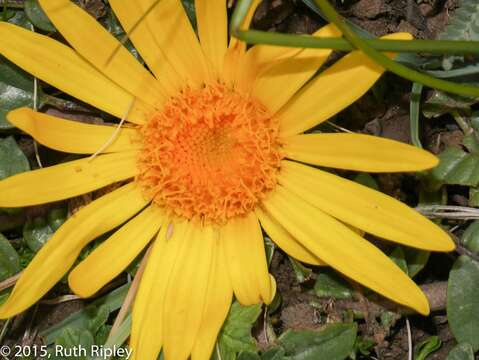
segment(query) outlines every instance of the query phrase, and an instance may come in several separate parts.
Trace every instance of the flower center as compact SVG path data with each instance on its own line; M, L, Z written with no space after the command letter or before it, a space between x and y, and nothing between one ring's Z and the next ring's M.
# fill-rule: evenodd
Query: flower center
M208 223L222 224L232 217L240 216L252 211L260 200L275 187L277 174L282 156L280 150L277 122L259 102L217 83L197 90L187 88L178 95L169 99L161 112L155 113L141 129L143 148L138 162L140 173L137 179L153 201L173 214L190 219L197 218Z

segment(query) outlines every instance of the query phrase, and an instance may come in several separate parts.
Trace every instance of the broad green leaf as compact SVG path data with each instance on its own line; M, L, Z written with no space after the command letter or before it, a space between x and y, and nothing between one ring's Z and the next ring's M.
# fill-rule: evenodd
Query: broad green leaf
M9 241L0 233L0 282L18 273L21 269L19 256Z
M468 153L458 148L453 147L449 147L439 155L440 162L438 166L432 170L431 174L433 179L441 183L449 184L473 186L477 186L479 182L479 153Z
M237 358L237 360L261 360L260 356L255 352L247 351L243 352L241 352Z
M296 331L288 330L280 336L278 340L280 344L284 349L288 359L295 360L316 360L320 359L335 360L341 360L346 358L352 350L356 339L357 327L357 323L350 323L348 324L336 324L328 325L320 331Z
M16 143L13 137L11 136L0 140L0 180L11 176L16 174L30 170L30 166L28 160Z
M442 343L438 336L433 336L418 344L416 348L415 353L414 359L417 360L424 360L431 354L436 351L441 347Z
M120 308L128 291L130 284L125 284L99 299L95 301L83 309L71 315L59 323L40 332L40 335L46 345L52 344L62 333L64 329L68 328L85 329L92 325L92 321L99 316L100 313L104 311L101 307L106 306L110 313Z
M449 353L446 359L447 360L474 360L474 355L473 350L470 344L468 343L461 343L457 345L449 352Z
M35 26L44 31L49 32L55 32L56 28L54 26L50 21L39 4L37 0L25 0L24 5L25 12L28 18L33 24Z
M470 343L474 351L479 351L479 277L479 263L466 256L461 256L456 261L449 275L447 298L447 312L449 324L451 330L458 342L466 342Z
M462 244L468 249L474 252L479 253L479 220L476 220L470 224L464 233L461 239Z
M94 335L89 331L84 329L70 328L66 328L57 339L55 343L57 345L48 358L56 360L88 360L91 354L92 345L94 345Z
M0 56L0 130L13 128L13 125L8 122L5 115L12 110L22 106L33 107L34 91L34 84L33 77L12 63ZM37 92L38 107L44 104L45 96L38 85Z
M469 190L469 200L468 202L470 207L479 207L479 188L477 187L470 187Z
M220 332L218 339L218 346L221 359L215 351L214 357L219 360L225 360L236 359L236 354L243 351L247 351L256 352L256 346L253 338L251 335L251 330L258 317L261 312L261 304L244 307L235 301L232 305L227 318Z
M405 258L405 254L402 247L400 246L396 246L389 256L393 262L407 274L408 274L408 270L407 263Z
M268 265L271 265L271 263L274 253L276 246L274 242L267 236L264 237L265 248L265 252Z
M370 174L366 173L358 173L353 179L353 181L375 190L380 190L377 182Z
M427 264L430 254L430 252L422 250L406 247L402 247L405 255L405 259L407 263L408 271L409 276L412 277L416 276L425 266Z
M182 0L182 3L185 10L192 25L195 30L197 29L197 24L195 7L194 0Z
M458 110L466 111L466 112L470 111L470 106L475 102L474 99L457 95L449 94L438 90L434 90L432 96L423 104L422 108L424 116L428 118L435 118L441 116L445 114L452 113Z
M352 297L352 291L347 282L341 276L331 269L324 268L319 271L321 271L318 275L314 286L314 290L315 294L319 297L332 297L338 299L346 299Z
M96 335L99 329L104 325L105 325L108 319L110 311L109 306L105 304L101 304L98 308L95 314L94 315L88 322L87 328L91 333Z
M359 353L366 356L369 355L372 349L376 344L374 340L366 338L361 337L357 337L354 347L355 349L354 353Z
M288 257L289 259L293 269L296 279L299 283L302 283L310 279L312 272L312 270L293 258L289 256Z
M38 252L43 245L48 241L56 230L63 224L66 219L66 211L63 209L55 209L49 212L47 219L41 217L37 217L32 220L27 221L24 226L23 231L24 240L30 249L35 252Z
M472 133L468 133L470 134L466 134L463 138L462 143L467 149L470 153L475 153L479 152L479 143L476 137L476 134Z
M269 349L262 353L261 358L261 360L281 360L285 359L285 352L283 348L279 347L275 347Z
M29 30L31 30L31 23L23 10L24 9L11 9L13 14L13 16L7 20L10 23L20 26Z

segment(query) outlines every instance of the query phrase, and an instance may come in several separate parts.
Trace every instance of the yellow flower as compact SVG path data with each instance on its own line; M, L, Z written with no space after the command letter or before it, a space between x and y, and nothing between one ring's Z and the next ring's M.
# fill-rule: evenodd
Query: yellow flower
M91 296L126 267L154 238L148 261L133 308L133 320L130 343L136 360L154 359L162 348L166 359L208 359L234 295L243 305L272 301L276 284L268 272L263 242L262 229L287 253L303 262L316 265L326 263L348 277L393 300L428 315L429 305L423 293L387 256L344 224L398 243L434 251L452 251L454 244L445 232L407 206L383 194L305 164L370 172L418 171L434 167L438 160L427 152L394 141L357 134L301 134L351 104L369 89L384 71L359 52L352 52L315 78L311 79L330 54L329 50L305 50L266 46L246 47L232 38L227 45L226 0L196 0L199 42L178 0L161 0L131 33L131 39L141 54L151 73L123 47L109 60L119 42L82 10L67 0L39 0L45 12L71 46L4 22L0 24L0 53L39 78L73 96L129 123L100 155L17 175L0 182L0 207L20 207L67 199L126 179L131 182L90 203L67 220L31 262L0 311L2 319L16 315L37 301L69 270L83 247L96 237L118 227L115 233L69 273L69 283L74 292L84 297ZM107 142L115 128L72 122L22 108L9 113L8 120L48 147L76 154L93 154ZM108 1L128 32L155 0L112 0ZM339 36L333 26L325 26L315 36ZM387 38L408 39L409 34L392 34Z

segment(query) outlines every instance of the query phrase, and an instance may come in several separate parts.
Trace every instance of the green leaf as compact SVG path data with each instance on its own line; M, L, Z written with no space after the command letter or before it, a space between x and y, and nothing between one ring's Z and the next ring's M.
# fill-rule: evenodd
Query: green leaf
M30 166L28 160L23 153L16 143L13 137L10 136L4 139L0 139L0 180L14 175L23 172L30 170Z
M261 360L283 360L285 357L285 353L283 348L279 347L275 347L267 350L261 355Z
M354 349L355 347L355 353L359 352L360 354L365 355L365 356L370 354L371 350L376 344L374 340L366 338L360 337L358 337L355 342Z
M54 32L57 30L54 26L50 21L39 4L37 0L24 0L24 7L25 13L30 21L34 24L33 25L44 31L49 32Z
M23 236L26 243L31 250L37 253L51 237L56 230L66 221L66 211L63 209L55 209L49 212L47 219L41 217L37 217L32 220L28 220L23 227Z
M479 220L476 220L470 224L464 233L461 239L461 243L469 250L474 252L479 253Z
M110 310L108 306L109 305L103 304L99 306L94 315L88 322L87 324L87 328L92 334L96 334L101 327L106 324L107 321L109 316Z
M469 190L469 200L468 202L470 207L478 207L479 205L479 188L475 187L470 187Z
M265 252L268 265L270 265L273 257L276 245L275 244L269 237L265 236L264 238L265 248Z
M358 173L353 179L353 181L375 190L380 191L379 186L377 182L370 174L366 173Z
M457 345L449 352L449 353L446 359L447 360L474 360L474 355L473 350L470 344L468 343L461 343Z
M218 345L220 354L222 360L226 360L235 359L237 353L244 351L256 352L256 347L255 342L251 334L252 327L261 312L261 304L244 307L235 301L232 305L227 318L220 332L218 339ZM215 351L214 357L219 360L220 359Z
M356 339L357 327L357 323L351 323L347 324L336 324L328 325L319 332L313 331L295 331L289 330L282 334L278 340L281 346L283 347L288 358L292 360L315 360L319 359L336 360L341 360L346 358L352 350Z
M317 277L314 287L315 294L319 297L332 297L338 299L346 299L352 297L352 291L347 282L338 274L334 271L326 268L321 270Z
M237 360L261 360L260 356L255 352L247 351L243 352L241 352L237 358Z
M447 295L447 312L449 324L451 330L458 342L466 342L470 343L474 351L479 351L479 277L479 263L466 256L461 256L456 261L449 275Z
M430 252L423 250L416 249L408 247L403 247L403 250L407 264L408 269L408 273L410 277L414 277L424 268L428 261L430 254Z
M12 9L12 17L8 18L7 22L20 26L29 30L31 29L31 24L26 15L23 9Z
M407 263L405 258L405 254L402 247L400 246L396 246L389 256L394 263L404 272L408 275L408 270Z
M431 174L433 179L441 183L449 184L473 186L477 186L479 182L479 153L467 153L459 148L449 147L439 155L440 162L438 166L432 170Z
M196 31L197 27L196 12L195 7L194 0L182 0L182 3L186 13L193 27Z
M415 351L414 359L417 360L424 360L431 354L436 351L441 347L442 343L438 336L433 336L418 344Z
M18 273L21 269L19 256L9 241L0 233L0 282Z
M83 309L71 315L59 323L40 332L40 335L46 345L52 344L62 333L65 328L87 329L95 323L94 319L100 316L99 314L104 311L101 306L107 306L107 308L110 313L120 308L128 291L130 284L125 284L99 299L95 301Z
M470 40L479 40L479 5L476 0L462 0L459 7L451 18L448 24L442 33L437 37L440 39L451 39L455 40L459 39Z
M94 336L90 331L82 329L70 328L66 328L62 333L57 339L55 343L62 351L52 358L59 360L87 360L89 357L91 349L94 344ZM80 349L86 349L81 351Z
M470 133L468 134L467 134L463 137L462 144L466 147L469 152L474 153L478 153L479 151L479 143L477 139L475 134L471 133Z
M468 97L461 96L453 94L449 94L438 90L434 90L432 96L424 103L423 108L423 115L428 118L434 118L450 113L460 110L467 112L471 111L470 110L470 106L476 101Z
M295 275L298 282L301 283L305 282L305 281L309 280L312 274L312 270L304 265L293 258L289 256L288 257L289 259L293 269Z
M0 56L0 130L13 128L13 125L8 122L6 118L6 114L13 109L24 106L33 107L33 96L34 84L33 77L28 74L18 67L4 58ZM38 103L40 107L44 102L46 97L38 86Z

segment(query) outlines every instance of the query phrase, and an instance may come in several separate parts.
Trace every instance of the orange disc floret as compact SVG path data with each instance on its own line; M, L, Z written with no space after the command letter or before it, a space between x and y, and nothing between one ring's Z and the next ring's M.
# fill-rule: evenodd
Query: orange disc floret
M138 162L140 173L137 179L155 203L176 215L190 219L196 218L204 222L222 224L230 218L243 215L253 210L257 204L277 183L276 177L282 157L278 137L278 123L259 102L221 84L216 84L197 89L187 88L177 95L169 99L161 112L155 113L141 129L143 148Z

